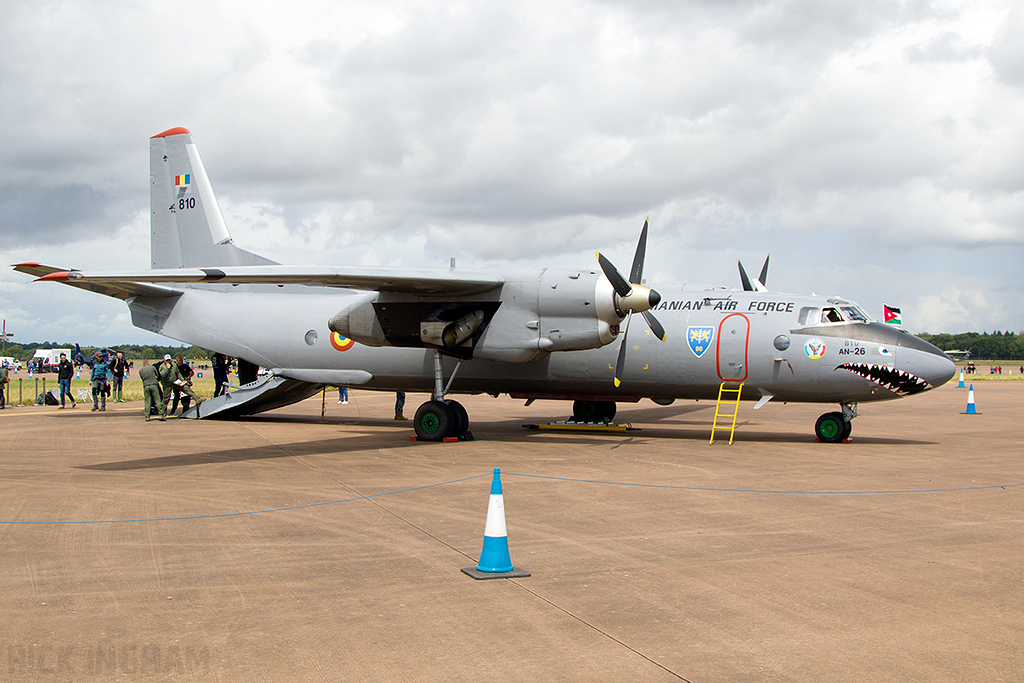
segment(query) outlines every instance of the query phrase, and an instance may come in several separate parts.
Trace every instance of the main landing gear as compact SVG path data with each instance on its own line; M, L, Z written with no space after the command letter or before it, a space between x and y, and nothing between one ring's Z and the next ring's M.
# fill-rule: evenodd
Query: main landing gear
M573 421L590 423L599 422L607 422L612 420L616 413L616 403L613 401L598 401L576 400L573 404Z
M458 369L463 361L459 361L446 387L443 382L440 351L434 350L434 387L431 400L424 403L416 411L413 426L418 439L426 441L440 441L448 437L466 438L469 433L469 418L466 409L458 402L444 398Z
M819 441L827 443L841 443L849 438L852 430L852 419L857 416L857 403L842 403L842 412L832 412L821 415L816 422L815 433Z

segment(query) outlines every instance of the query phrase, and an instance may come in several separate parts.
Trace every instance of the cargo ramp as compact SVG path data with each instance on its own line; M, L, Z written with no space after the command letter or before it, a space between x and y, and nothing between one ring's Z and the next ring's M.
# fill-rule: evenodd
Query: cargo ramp
M269 373L261 376L254 382L237 387L217 397L205 400L199 405L194 405L181 414L181 418L206 419L233 419L283 407L307 399L320 391L326 386L357 386L367 382L373 377L368 372L347 370L343 371L296 369L274 369Z

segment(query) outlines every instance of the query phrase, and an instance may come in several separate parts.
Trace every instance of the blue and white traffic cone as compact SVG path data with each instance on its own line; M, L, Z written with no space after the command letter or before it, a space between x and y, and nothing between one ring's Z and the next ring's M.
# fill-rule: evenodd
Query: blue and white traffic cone
M964 378L964 371L962 367L960 370L958 387L956 388L963 388L965 387Z
M968 396L968 401L966 411L964 414L977 414L974 395L973 384L971 384L969 389Z
M526 577L531 575L527 572L514 568L510 557L504 511L502 487L499 468L494 468L484 535L483 547L477 568L463 568L461 571L476 579Z

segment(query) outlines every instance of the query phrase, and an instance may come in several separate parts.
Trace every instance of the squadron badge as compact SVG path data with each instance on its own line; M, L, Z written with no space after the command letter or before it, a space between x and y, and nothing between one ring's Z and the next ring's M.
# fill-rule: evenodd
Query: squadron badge
M687 340L689 347L698 359L707 351L711 344L714 334L714 327L708 326L692 326L687 328Z
M824 341L818 338L812 337L805 342L804 349L805 353L809 358L814 360L819 359L824 356L826 349L826 345Z

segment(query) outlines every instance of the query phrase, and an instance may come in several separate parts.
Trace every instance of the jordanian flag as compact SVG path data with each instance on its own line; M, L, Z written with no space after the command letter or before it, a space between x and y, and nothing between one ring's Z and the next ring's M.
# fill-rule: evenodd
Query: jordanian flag
M901 325L901 309L898 307L892 307L883 303L884 322L890 324L897 325Z

